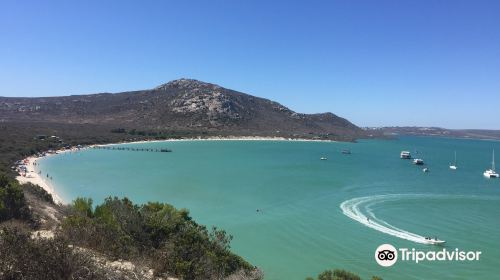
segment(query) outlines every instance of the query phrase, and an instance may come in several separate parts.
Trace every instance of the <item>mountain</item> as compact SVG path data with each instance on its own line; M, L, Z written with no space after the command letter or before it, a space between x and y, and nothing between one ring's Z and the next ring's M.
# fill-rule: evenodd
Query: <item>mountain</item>
M129 129L166 130L182 130L242 135L277 136L305 138L324 138L342 140L350 140L366 136L366 132L345 119L331 113L309 114L298 113L276 102L232 90L213 84L191 79L179 79L161 85L152 89L119 93L105 93L56 97L27 98L7 97L0 97L0 122L37 122L67 124L87 124Z

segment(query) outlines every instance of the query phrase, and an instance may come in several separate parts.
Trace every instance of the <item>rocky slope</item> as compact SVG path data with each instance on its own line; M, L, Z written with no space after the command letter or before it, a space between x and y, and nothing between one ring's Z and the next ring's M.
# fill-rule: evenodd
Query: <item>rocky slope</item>
M148 90L118 93L106 93L57 97L29 98L20 98L0 97L0 122L21 121L105 125L109 127L117 127L156 130L183 130L221 132L246 135L274 136L340 139L353 139L366 136L364 131L348 121L331 113L313 114L304 114L298 113L276 102L221 87L217 85L190 79L178 79Z

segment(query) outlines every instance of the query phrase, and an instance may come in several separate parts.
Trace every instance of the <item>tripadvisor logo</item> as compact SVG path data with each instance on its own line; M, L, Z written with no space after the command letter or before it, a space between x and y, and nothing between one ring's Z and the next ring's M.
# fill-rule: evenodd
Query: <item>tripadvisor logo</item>
M375 251L375 259L378 264L384 267L389 267L395 264L398 260L398 255L400 261L407 261L417 263L424 261L479 261L480 259L481 251L463 251L456 248L453 250L448 250L445 248L435 251L425 251L417 250L414 248L410 249L406 248L401 248L397 249L390 244L382 244Z
M391 266L395 264L398 258L398 253L395 247L389 244L383 244L378 247L375 252L375 259L379 265L386 267L387 267Z

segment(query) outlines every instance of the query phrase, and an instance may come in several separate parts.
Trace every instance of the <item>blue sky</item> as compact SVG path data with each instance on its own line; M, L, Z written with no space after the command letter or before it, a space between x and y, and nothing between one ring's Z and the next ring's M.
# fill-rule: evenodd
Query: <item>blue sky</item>
M500 1L403 1L237 1L21 1L1 0L0 5L0 96L47 96L124 91L151 88L168 81L182 77L194 78L277 101L297 111L308 113L330 111L347 118L359 126L404 125L437 126L452 128L500 128Z

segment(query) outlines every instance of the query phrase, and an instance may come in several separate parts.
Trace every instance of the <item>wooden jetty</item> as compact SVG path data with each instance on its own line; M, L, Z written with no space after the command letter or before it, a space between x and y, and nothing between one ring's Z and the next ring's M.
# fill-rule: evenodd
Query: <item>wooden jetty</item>
M172 150L165 148L140 148L126 147L106 146L94 146L91 148L96 149L109 150L122 151L126 151L145 152L172 152Z

